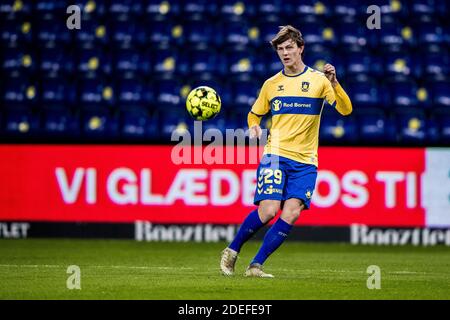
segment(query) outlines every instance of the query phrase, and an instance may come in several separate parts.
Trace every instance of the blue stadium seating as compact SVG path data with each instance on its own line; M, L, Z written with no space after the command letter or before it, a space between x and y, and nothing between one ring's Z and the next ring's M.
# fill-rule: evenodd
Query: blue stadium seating
M117 97L121 108L131 106L140 106L144 107L153 101L153 93L150 86L147 85L144 81L140 81L136 79L124 79L118 84L117 91Z
M141 50L125 49L117 50L114 55L114 70L116 74L120 74L124 77L144 76L152 71L152 67L151 58L150 54L146 53Z
M42 129L42 135L49 138L75 138L80 134L79 119L73 115L71 111L67 108L54 106L56 107L48 107L43 110Z
M34 51L30 50L26 50L22 48L7 48L1 53L2 58L1 73L5 76L15 77L24 76L30 76L34 72L36 68L37 60Z
M194 125L193 120L188 114L177 107L171 107L167 106L163 108L159 114L160 124L160 136L166 141L171 141L172 134L175 133L179 136L182 136L186 134L190 135L192 140L194 139L193 132ZM191 131L192 135L189 133Z
M92 77L102 75L107 75L111 73L112 69L112 61L111 57L109 53L98 49L84 49L79 54L79 58L77 68L81 78Z
M39 71L42 76L51 77L56 77L60 76L69 77L75 70L75 59L72 53L67 51L60 47L54 48L42 48L40 52Z
M30 106L35 104L39 99L39 93L38 89L33 81L27 78L12 78L4 80L2 87L3 94L2 98L5 105L25 105Z
M158 123L156 118L150 115L148 111L144 109L137 109L134 108L130 109L122 109L120 117L120 132L121 136L127 139L141 140L150 138L155 140L159 139Z
M40 129L39 118L37 114L32 112L30 108L14 108L6 111L5 118L5 122L4 131L5 135L9 136L22 137L31 137L38 134Z
M42 79L41 84L41 101L45 106L52 105L60 105L71 106L75 104L76 100L76 93L75 86L67 81L66 83L66 78L52 78L48 79Z
M387 117L386 113L383 109L375 108L366 108L356 112L359 124L359 132L361 141L364 141L364 143L375 144L381 144L385 142L395 142L396 129L394 121L389 117Z
M152 20L155 19L160 19L166 17L178 16L181 12L181 6L182 8L181 0L170 0L166 1L156 0L148 0L144 2L145 9L145 13L147 18Z
M112 85L108 83L108 82L101 78L95 78L91 79L84 79L79 85L79 90L78 94L81 105L88 106L112 106L115 102L115 91Z
M113 139L119 137L119 124L118 117L111 114L108 110L101 108L84 109L81 115L81 131L83 136L89 139Z
M399 108L395 111L397 130L398 138L400 142L406 144L415 143L424 144L427 138L427 133L428 127L427 120L425 114L423 110L419 108Z
M6 45L16 47L22 44L30 44L33 38L34 27L32 23L28 20L21 20L20 22L12 19L10 20L0 20L0 38L2 45Z
M359 138L357 122L354 116L343 117L338 115L336 110L326 111L325 110L323 119L321 121L320 137L319 137L321 141L329 143L353 143L357 142ZM330 108L330 106L325 106L325 108Z
M448 2L435 0L399 0L374 3L369 0L306 0L301 2L290 0L242 0L230 1L186 0L77 0L72 3L61 0L5 0L0 2L0 113L2 117L0 129L16 136L72 137L110 139L117 138L167 141L171 128L191 129L192 119L185 117L184 101L190 89L200 85L207 85L215 88L222 98L222 112L215 120L203 123L208 127L246 127L246 115L263 81L280 71L283 66L269 43L278 31L278 26L289 23L300 28L306 41L304 62L310 67L321 70L326 62L336 65L339 80L352 99L356 115L343 119L333 110L324 109L321 133L322 142L349 144L355 143L430 144L449 144L449 117L447 111L450 106L450 25L447 21L450 8ZM79 5L82 13L81 30L70 30L65 26L66 9L69 4ZM380 31L366 29L367 7L372 4L379 4L382 15ZM355 131L357 138L350 137Z

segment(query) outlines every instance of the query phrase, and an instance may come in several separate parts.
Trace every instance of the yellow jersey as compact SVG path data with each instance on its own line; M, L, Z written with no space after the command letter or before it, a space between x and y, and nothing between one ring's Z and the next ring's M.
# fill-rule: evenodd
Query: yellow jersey
M273 154L285 157L299 162L318 166L318 147L320 120L321 112L326 101L340 113L346 116L352 112L352 105L348 96L339 84L333 87L331 83L323 73L306 66L298 75L287 75L283 70L264 82L258 97L253 105L248 117L248 123L249 127L260 123L261 117L271 111L272 116L272 123L267 143L264 149L264 154Z

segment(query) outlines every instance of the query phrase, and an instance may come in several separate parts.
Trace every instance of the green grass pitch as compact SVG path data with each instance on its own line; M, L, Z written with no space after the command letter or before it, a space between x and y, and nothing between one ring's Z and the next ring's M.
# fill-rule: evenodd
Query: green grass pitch
M0 299L160 299L169 300L188 299L192 300L243 299L295 300L300 299L450 299L450 247L424 247L354 246L347 244L319 244L287 242L266 261L265 271L275 274L275 279L249 279L242 276L244 270L259 246L259 242L249 242L244 246L237 263L237 273L233 278L220 275L218 267L220 253L226 243L154 243L123 240L26 239L22 240L0 240ZM66 268L71 265L78 265L81 271L81 290L68 290L66 284L69 275ZM369 275L366 270L372 264L381 268L381 289L368 289L366 285Z

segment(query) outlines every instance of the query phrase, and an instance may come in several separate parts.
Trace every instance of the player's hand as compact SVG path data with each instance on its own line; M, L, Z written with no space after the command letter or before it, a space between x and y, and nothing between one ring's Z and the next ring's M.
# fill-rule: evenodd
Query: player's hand
M260 139L262 135L262 130L260 126L258 125L253 125L249 130L249 137L252 139L258 137L258 139Z
M335 68L333 65L327 63L327 64L324 65L323 71L328 80L334 85L337 84L338 81L337 80Z

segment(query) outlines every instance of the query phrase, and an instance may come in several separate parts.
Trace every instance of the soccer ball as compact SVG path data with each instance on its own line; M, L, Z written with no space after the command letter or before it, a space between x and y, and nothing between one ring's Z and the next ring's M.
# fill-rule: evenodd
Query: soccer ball
M199 86L191 91L188 95L186 101L186 107L189 114L196 120L202 120L200 121L208 120L213 118L220 112L221 106L221 101L220 97L215 90L209 87L205 86Z

